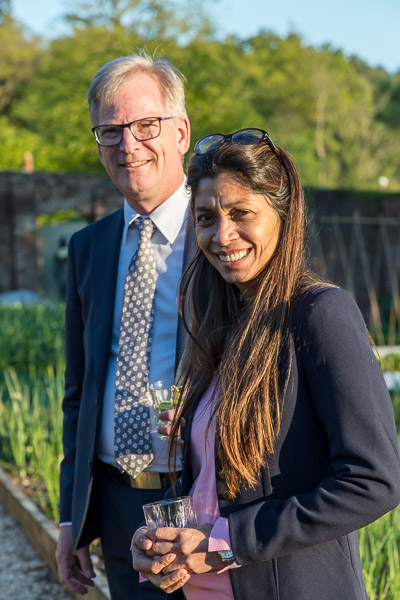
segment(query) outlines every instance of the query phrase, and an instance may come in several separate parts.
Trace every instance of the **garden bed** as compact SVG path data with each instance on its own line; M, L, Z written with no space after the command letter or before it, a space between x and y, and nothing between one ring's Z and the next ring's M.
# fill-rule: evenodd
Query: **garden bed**
M58 536L58 528L51 522L28 496L24 492L21 487L15 484L4 470L0 467L0 500L11 516L18 522L28 538L46 564L48 564L55 579L58 579L55 553ZM89 593L85 596L89 600L110 600L110 596L107 583L104 574L95 567L96 577L93 588L89 588ZM71 596L77 599L82 597L71 594Z

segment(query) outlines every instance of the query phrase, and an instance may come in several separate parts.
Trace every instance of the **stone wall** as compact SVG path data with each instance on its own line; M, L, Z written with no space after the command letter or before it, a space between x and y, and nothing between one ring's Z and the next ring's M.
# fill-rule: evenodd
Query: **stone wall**
M0 292L18 289L28 289L39 292L43 290L43 265L41 264L39 230L36 224L36 218L42 214L50 214L60 210L78 210L88 222L96 220L121 206L121 195L106 175L67 174L51 173L31 173L1 172L0 177Z

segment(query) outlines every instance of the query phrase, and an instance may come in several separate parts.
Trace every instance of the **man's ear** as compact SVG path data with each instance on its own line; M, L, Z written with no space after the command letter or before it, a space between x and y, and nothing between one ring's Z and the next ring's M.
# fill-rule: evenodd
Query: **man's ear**
M189 118L182 119L184 118L180 119L179 118L179 122L177 130L178 140L178 150L182 157L184 156L188 150L190 145L190 136L191 132Z

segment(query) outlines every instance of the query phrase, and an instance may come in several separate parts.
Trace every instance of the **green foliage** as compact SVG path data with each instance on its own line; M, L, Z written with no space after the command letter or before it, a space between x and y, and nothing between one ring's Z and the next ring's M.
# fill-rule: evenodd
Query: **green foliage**
M400 596L400 574L399 567L400 551L400 508L398 508L373 523L359 532L359 540L361 560L363 567L363 576L369 598L379 600L397 600Z
M51 304L43 306L27 305L8 306L0 305L0 373L4 372L7 368L12 367L19 373L33 375L42 375L47 372L48 366L60 364L64 357L64 304Z
M380 359L380 365L383 371L392 372L396 371L400 371L400 354L399 354L391 353L393 354L388 354Z
M11 16L6 14L0 22L0 109L6 112L12 102L23 94L25 84L33 78L36 74L43 55L43 51L38 38L27 35L22 28Z
M74 27L69 35L56 39L43 49L11 20L1 26L8 42L7 48L0 50L5 56L0 68L0 105L7 105L7 110L0 123L0 143L5 150L0 156L0 168L21 168L23 151L33 151L36 169L55 171L101 171L87 113L86 94L91 78L100 66L115 57L129 54L143 48L151 54L168 58L182 70L187 80L187 106L192 125L193 142L210 131L226 133L245 126L263 127L270 133L277 144L289 150L298 166L304 185L340 188L378 189L377 178L382 175L389 177L389 191L400 187L400 147L398 140L400 105L400 75L390 75L381 69L373 69L354 57L350 59L329 45L318 48L306 46L300 36L293 33L284 38L267 31L245 40L232 37L216 41L211 19L200 0L191 3L153 0L88 0L70 5L67 20Z
M46 59L42 62L39 75L27 85L24 96L19 102L14 104L11 117L23 127L44 138L45 142L35 153L35 165L37 169L55 171L93 171L101 169L93 136L91 132L86 103L86 94L93 73L106 61L118 55L130 53L135 42L132 36L124 36L122 32L111 32L103 26L85 31L79 30L70 38L62 38L51 43ZM43 102L47 105L44 111Z
M2 464L21 478L28 476L36 490L35 499L50 518L57 519L59 465L62 457L62 415L61 406L64 384L64 305L60 303L43 306L28 305L0 306L0 373L0 457Z
M21 478L30 477L37 490L35 500L51 519L56 519L58 511L58 481L59 465L62 458L62 419L61 402L63 390L62 366L55 371L50 366L42 377L31 378L19 375L12 369L7 369L4 373L4 383L0 388L0 455L2 462Z
M183 35L187 37L210 34L212 30L212 25L204 10L203 2L199 0L193 0L189 3L170 0L77 0L69 3L69 12L64 15L66 22L77 28L99 27L103 26L113 30L125 27L130 31L134 31L144 40L150 41L154 39L175 39Z
M242 49L238 47L234 39L230 39L223 42L209 42L197 39L187 46L183 52L179 49L170 49L169 55L171 59L185 74L187 78L187 106L192 125L192 147L196 140L210 132L220 132L225 133L247 126L256 124L263 126L259 112L252 102L252 91L246 84L246 57Z
M400 596L400 573L399 569L400 555L400 507L397 508L363 529L359 531L359 541L361 561L363 566L363 576L369 598L376 600L397 600ZM392 399L397 428L400 433L400 391L394 393Z
M37 76L44 53L38 38L29 36L8 13L0 20L0 143L1 151L0 168L7 169L20 169L23 165L25 152L29 150L36 152L43 143L42 135L36 135L28 124L26 128L9 117L13 106L23 97L26 85Z
M1 166L0 168L9 170L22 169L24 162L24 153L30 150L36 157L42 150L43 141L40 135L32 132L27 124L28 129L13 124L11 120L5 116L0 116L0 128Z

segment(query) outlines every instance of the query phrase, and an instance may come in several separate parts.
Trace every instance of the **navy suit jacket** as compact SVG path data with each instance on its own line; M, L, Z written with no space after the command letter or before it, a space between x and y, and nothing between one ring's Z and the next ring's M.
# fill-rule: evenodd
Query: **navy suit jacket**
M111 344L115 289L121 239L124 222L122 208L74 234L69 243L68 276L66 311L66 353L65 394L63 402L64 420L63 434L64 458L61 464L60 483L60 522L72 522L73 536L75 548L86 544L98 536L95 522L91 517L90 505L94 463L102 413L102 402ZM184 266L193 250L193 236L189 234L190 224L189 220L186 234ZM181 324L178 325L177 362L181 353L185 337Z
M222 516L228 518L232 549L241 568L230 569L230 574L235 600L366 600L367 596L363 582L356 531L395 507L400 502L400 458L392 406L382 374L372 351L363 319L350 294L338 288L327 287L309 294L297 303L292 322L292 373L282 405L282 425L274 454L266 460L265 467L255 488L243 489L234 501L224 498L225 483L220 477L220 469L216 457L216 477L219 508ZM182 432L185 441L184 468L181 494L188 494L193 480L190 468L190 430L195 406ZM178 599L181 591L172 596Z

